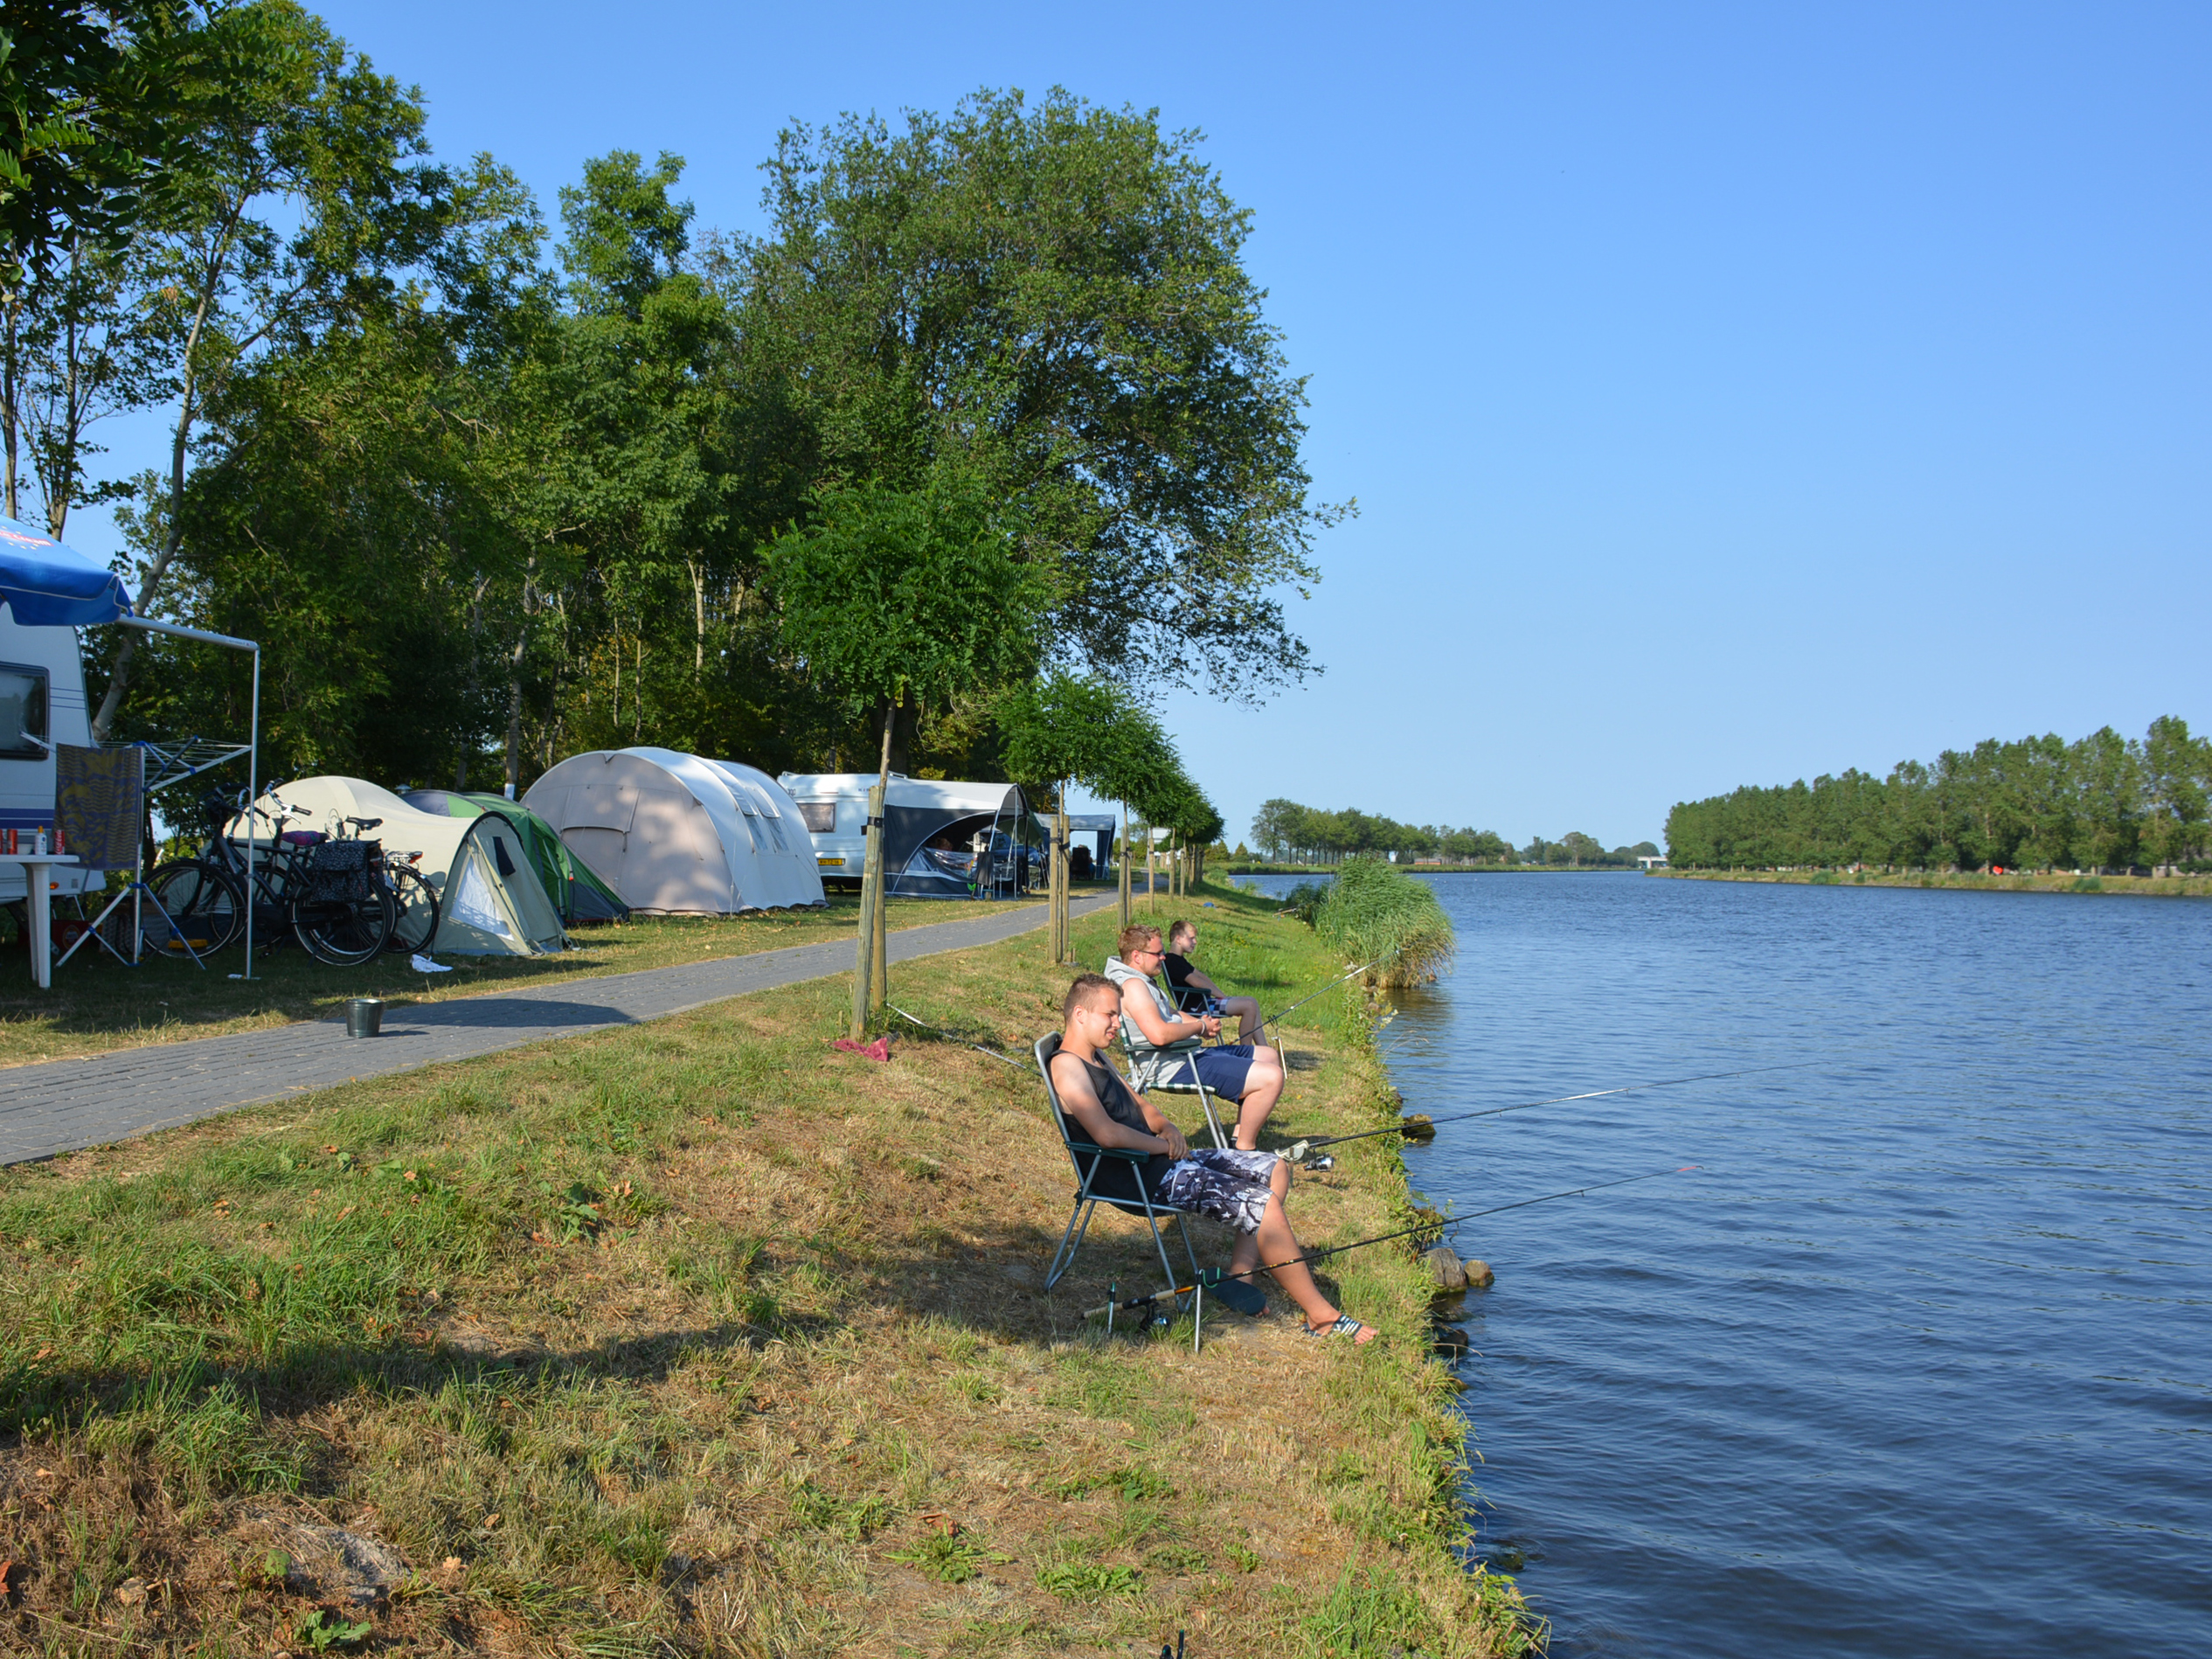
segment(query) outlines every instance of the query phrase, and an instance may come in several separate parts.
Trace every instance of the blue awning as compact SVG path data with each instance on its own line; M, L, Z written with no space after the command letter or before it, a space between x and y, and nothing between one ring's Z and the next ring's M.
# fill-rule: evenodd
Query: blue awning
M112 622L130 614L132 600L120 577L90 558L19 521L0 515L0 601L4 601L18 624L38 626L87 626Z

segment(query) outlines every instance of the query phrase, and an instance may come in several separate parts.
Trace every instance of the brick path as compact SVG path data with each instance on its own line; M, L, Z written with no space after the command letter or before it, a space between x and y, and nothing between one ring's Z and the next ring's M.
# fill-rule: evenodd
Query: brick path
M372 1040L348 1039L342 1020L319 1021L0 1070L0 1164L20 1163L139 1135L239 1107L551 1039L664 1017L728 998L850 970L855 946L847 939L703 962L580 980L530 993L489 995L389 1010L381 1036ZM891 962L995 944L1044 926L1046 908L1036 904L1000 914L907 928L891 934L886 946ZM1110 896L1078 901L1071 907L1078 916L1115 901Z

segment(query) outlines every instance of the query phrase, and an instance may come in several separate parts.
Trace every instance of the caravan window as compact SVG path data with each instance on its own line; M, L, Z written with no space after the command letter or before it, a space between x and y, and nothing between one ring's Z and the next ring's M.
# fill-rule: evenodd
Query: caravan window
M0 758L37 760L45 759L49 752L27 739L48 737L48 674L44 669L0 664Z
M802 802L797 803L803 824L810 833L834 833L836 830L836 802Z

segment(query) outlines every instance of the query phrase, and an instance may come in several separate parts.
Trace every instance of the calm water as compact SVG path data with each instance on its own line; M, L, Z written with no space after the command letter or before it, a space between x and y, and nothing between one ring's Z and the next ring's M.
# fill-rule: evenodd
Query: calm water
M1589 1181L1696 1163L1702 1170L1471 1222L1459 1248L1494 1264L1496 1288L1466 1301L1465 1406L1479 1435L1484 1550L1555 1623L1555 1655L2203 1656L2212 1651L2212 905L2193 901L1695 883L1619 876L1433 878L1460 932L1459 968L1435 989L1405 996L1384 1042L1409 1107L1436 1114L1734 1066L1814 1059L1808 1069L1644 1093L1448 1127L1408 1157L1416 1187L1462 1213Z

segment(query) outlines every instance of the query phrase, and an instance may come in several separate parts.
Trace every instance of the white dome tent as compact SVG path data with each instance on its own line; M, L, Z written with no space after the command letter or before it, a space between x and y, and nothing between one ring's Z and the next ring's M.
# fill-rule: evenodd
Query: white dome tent
M554 766L525 793L523 802L552 824L572 851L605 878L635 912L669 914L732 914L741 911L821 905L825 900L811 845L800 828L796 806L775 781L754 768L650 746L579 754Z

